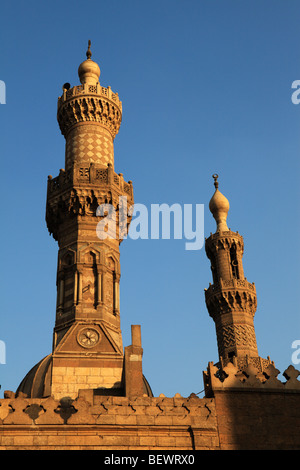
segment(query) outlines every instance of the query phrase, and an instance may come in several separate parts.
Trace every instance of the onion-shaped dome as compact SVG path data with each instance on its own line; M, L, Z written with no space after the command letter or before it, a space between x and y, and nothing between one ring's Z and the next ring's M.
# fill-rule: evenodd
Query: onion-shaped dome
M78 69L78 73L80 81L83 84L87 83L88 84L96 85L99 81L100 73L100 68L98 64L92 60L91 61L91 56L92 54L90 49L91 43L91 41L89 41L88 46L88 50L86 54L87 58L88 59L81 63Z
M218 175L214 174L213 177L215 181L214 185L216 189L214 194L211 199L209 204L209 208L217 224L217 232L220 232L229 230L227 223L227 217L230 206L228 199L219 191L218 186L218 180L217 182Z

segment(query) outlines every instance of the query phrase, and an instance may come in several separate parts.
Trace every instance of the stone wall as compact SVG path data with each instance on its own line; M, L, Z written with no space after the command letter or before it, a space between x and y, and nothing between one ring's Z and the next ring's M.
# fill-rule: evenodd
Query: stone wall
M30 399L22 397L13 397L0 400L0 450L40 449L45 450L73 450L77 449L94 450L127 450L168 449L172 450L181 449L192 450L203 449L207 450L219 448L219 442L216 421L214 399L200 399L195 396L184 398L177 396L170 398L162 396L157 398L149 397L130 398L124 397L100 396L94 395L92 390L83 390L75 400L65 398L59 401L52 398L44 399Z
M218 431L220 442L220 449L233 450L300 450L300 383L298 379L300 372L290 365L284 372L283 377L287 380L283 381L278 379L279 371L272 364L263 374L251 365L241 371L231 364L219 371L211 362L204 374L206 396L213 396L216 411Z
M287 381L281 382L277 377L279 372L273 365L263 374L251 366L241 372L232 363L221 370L210 363L204 377L206 399L192 394L187 399L177 394L171 398L162 394L158 397L138 396L108 396L98 395L95 389L80 390L77 399L66 397L56 401L53 397L45 398L28 398L21 393L17 398L13 392L5 392L5 398L0 400L0 450L18 450L22 449L43 450L155 450L186 451L209 450L300 450L300 391L299 372L292 365L282 374Z
M252 391L251 393L241 392L236 392L220 392L215 394L215 402L219 433L220 445L220 449L233 450L300 450L300 394L288 393L278 393L274 392L264 393Z

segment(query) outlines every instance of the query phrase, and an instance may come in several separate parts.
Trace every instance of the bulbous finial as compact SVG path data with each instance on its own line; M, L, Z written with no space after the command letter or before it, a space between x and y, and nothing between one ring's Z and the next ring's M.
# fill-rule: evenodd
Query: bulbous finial
M98 83L100 75L100 70L99 65L95 62L91 60L92 53L91 50L91 42L89 39L88 44L88 49L86 53L86 55L87 59L83 62L80 65L78 69L78 73L80 81L83 84L87 83L88 84L96 85Z
M228 199L219 191L218 187L219 185L218 180L218 176L219 175L215 174L211 176L213 176L214 180L215 192L211 199L209 204L209 208L217 224L217 232L225 231L229 230L227 223L227 215L230 207Z

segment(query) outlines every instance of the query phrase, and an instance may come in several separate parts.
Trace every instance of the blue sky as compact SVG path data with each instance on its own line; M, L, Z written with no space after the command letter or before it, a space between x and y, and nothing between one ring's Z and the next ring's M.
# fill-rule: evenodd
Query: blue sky
M57 244L48 234L45 221L47 175L56 176L64 165L64 138L60 133L56 119L57 98L61 93L63 83L79 84L77 68L85 58L88 38L92 41L92 57L101 67L100 83L118 93L123 104L123 121L115 143L115 169L133 182L135 201L149 207L153 203L205 204L205 237L215 230L215 223L207 206L214 191L212 173L219 173L220 189L230 201L229 227L243 235L245 244L244 269L247 279L256 284L258 303L255 325L259 354L263 357L270 356L281 373L291 364L292 342L300 338L299 301L299 198L300 108L291 102L292 82L300 79L300 3L293 0L220 0L154 0L150 2L132 0L45 2L29 1L4 3L1 7L1 56L0 79L6 83L6 105L0 105L1 135L0 144L1 166L1 288L0 338L6 344L6 364L0 364L1 397L4 390L14 390L31 367L51 351L55 317ZM155 395L173 396L177 392L185 396L203 391L202 372L210 361L218 361L215 327L205 307L204 290L212 282L209 262L204 251L186 251L184 240L128 240L121 244L121 317L124 346L131 344L130 324L141 324L144 351L143 369Z

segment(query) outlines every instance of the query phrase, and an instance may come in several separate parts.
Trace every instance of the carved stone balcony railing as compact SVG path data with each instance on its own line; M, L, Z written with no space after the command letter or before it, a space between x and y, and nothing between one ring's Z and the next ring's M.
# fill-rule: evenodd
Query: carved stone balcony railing
M116 174L113 170L110 164L105 168L91 163L85 166L75 165L70 171L60 170L60 174L56 178L48 177L47 199L46 210L46 221L49 233L53 235L54 239L58 241L59 226L68 219L76 217L97 217L97 208L102 204L110 204L114 206L116 211L120 210L125 198L127 210L134 204L133 189L132 182L125 182L122 174ZM119 197L123 198L121 204Z
M118 93L114 93L109 85L106 89L98 83L96 85L84 84L78 86L74 86L73 88L63 90L63 95L58 98L58 108L65 102L69 100L78 95L86 94L87 95L99 95L105 97L110 100L116 103L122 112L122 102L120 101Z
M122 105L117 93L113 93L110 87L106 88L98 85L83 84L64 91L62 96L58 98L57 117L61 132L66 137L68 133L73 127L80 123L89 122L94 122L99 123L109 131L114 139L119 130L122 118Z
M253 283L248 282L246 278L242 279L240 279L234 278L225 280L221 278L218 283L212 284L210 284L209 288L206 290L207 296L209 292L215 292L221 290L231 289L234 288L234 289L239 288L250 290L254 292L256 291L255 284Z
M122 173L116 174L109 163L107 168L90 163L90 165L82 165L76 166L71 170L66 171L63 169L60 170L60 174L54 178L50 175L48 178L48 191L47 189L48 196L52 196L61 191L73 186L79 187L83 186L88 188L92 186L102 187L107 185L111 185L128 195L128 197L133 198L133 188L131 180L128 183L124 181Z
M217 232L213 234L211 233L209 238L206 238L205 243L205 249L208 257L210 258L211 254L215 252L218 248L230 248L234 244L239 248L243 254L244 244L243 237L238 232L234 232L230 230L227 231Z

